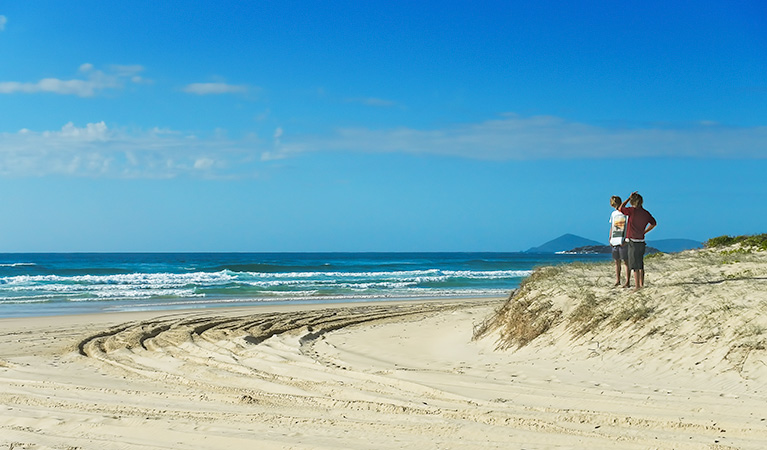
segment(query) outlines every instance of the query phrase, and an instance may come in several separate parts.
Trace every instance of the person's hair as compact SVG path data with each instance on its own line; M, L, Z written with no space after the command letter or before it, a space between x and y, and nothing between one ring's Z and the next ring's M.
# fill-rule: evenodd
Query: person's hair
M637 207L641 207L643 204L643 199L641 195L637 193L635 193L630 196L629 200L633 206Z
M616 208L622 204L622 201L620 197L618 196L612 196L610 200L610 202L611 206L616 207Z

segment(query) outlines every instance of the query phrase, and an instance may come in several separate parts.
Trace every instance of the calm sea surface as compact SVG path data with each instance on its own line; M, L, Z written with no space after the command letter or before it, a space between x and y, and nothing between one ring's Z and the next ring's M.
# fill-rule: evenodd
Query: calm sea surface
M537 266L582 261L600 261L608 259L610 255L568 255L513 253L107 253L35 254L0 254L0 317L13 317L117 311L161 310L261 304L266 302L297 303L347 302L379 300L407 300L427 298L490 297L506 296Z

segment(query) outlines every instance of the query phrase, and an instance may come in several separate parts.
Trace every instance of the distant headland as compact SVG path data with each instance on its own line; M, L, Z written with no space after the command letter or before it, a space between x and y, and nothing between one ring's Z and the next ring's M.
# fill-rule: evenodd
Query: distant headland
M526 253L566 253L587 254L610 253L611 247L601 242L568 233L535 247L526 250ZM652 240L648 241L648 253L660 252L667 253L674 253L686 250L702 248L704 243L689 239L663 239L661 240Z

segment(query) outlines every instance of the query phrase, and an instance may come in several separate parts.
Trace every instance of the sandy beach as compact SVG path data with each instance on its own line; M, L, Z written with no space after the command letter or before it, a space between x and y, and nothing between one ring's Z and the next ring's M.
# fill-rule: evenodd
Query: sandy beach
M612 264L577 264L537 271L513 298L333 305L291 306L89 315L0 320L0 449L487 449L610 448L633 449L759 449L767 446L767 258L766 252L705 250L647 258L647 288L637 293L613 287ZM526 320L535 333L520 334L514 327Z

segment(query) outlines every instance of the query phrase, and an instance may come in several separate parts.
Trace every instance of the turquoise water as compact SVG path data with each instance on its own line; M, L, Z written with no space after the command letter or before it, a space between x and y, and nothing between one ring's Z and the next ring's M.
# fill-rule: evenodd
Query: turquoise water
M125 253L70 254L0 254L0 317L13 317L117 311L164 310L273 303L309 303L384 300L407 300L428 298L483 297L507 296L537 266L584 260L605 260L609 255L569 255L510 253Z

